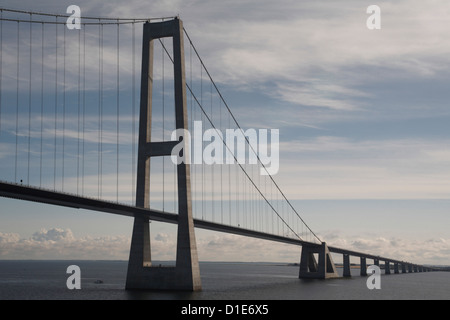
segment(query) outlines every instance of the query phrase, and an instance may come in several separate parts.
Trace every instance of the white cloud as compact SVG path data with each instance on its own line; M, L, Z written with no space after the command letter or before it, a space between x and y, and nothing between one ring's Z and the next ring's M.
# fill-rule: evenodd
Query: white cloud
M448 13L440 9L446 3L439 1L433 7L417 1L399 1L395 3L382 3L382 31L371 31L366 28L366 6L355 0L325 5L314 2L298 2L286 1L283 5L266 2L258 3L258 9L247 11L239 11L239 7L251 6L252 1L244 1L241 5L228 7L222 14L227 19L219 19L216 13L214 22L209 22L209 28L202 27L208 20L198 25L191 19L187 20L188 29L206 64L212 70L213 77L221 82L234 84L236 88L249 87L257 88L265 82L276 83L275 88L263 88L267 94L289 102L352 111L357 105L353 98L362 96L347 93L362 93L354 87L388 78L402 80L414 77L427 79L440 74L450 66L448 57L450 43L447 39L444 21L448 21ZM194 14L185 7L188 17Z
M34 233L31 238L34 241L38 242L57 241L70 242L74 240L75 240L74 236L71 230L69 229L66 230L57 228L54 228L49 230L43 229L39 231Z
M280 99L296 104L300 104L304 106L322 107L339 110L348 111L359 109L360 105L352 101L350 97L361 96L367 96L367 94L336 85L318 85L311 82L307 84L288 85L284 84L277 86L276 92L278 93Z
M119 259L127 259L128 255L130 242L128 237L120 236L89 237L89 236L78 238L74 235L70 229L52 228L47 230L43 229L34 233L29 239L20 238L20 235L16 233L0 233L0 258L3 259L97 259L108 259L112 260Z
M446 6L446 2L441 0L431 5L418 1L398 1L394 3L383 2L379 4L382 10L382 30L373 32L366 28L367 6L358 1L350 0L344 2L323 4L312 1L297 1L285 0L281 2L260 1L255 5L255 0L218 2L202 1L155 1L149 4L136 0L125 4L115 1L95 4L81 1L82 15L118 17L173 16L180 14L206 62L213 70L218 79L227 78L236 80L238 85L252 81L260 82L271 78L279 79L302 80L310 79L316 70L339 71L348 66L361 65L391 66L395 69L416 71L420 74L434 74L442 69L442 61L434 61L430 58L443 57L448 62L446 56L450 49L450 43L445 35L449 12L441 9ZM105 51L108 65L115 62L113 46ZM76 41L68 49L74 51L78 50ZM24 2L22 5L28 9L33 6ZM95 47L95 37L89 45ZM94 59L90 63L94 64L99 62ZM89 31L95 34L95 27ZM96 57L95 53L88 56ZM39 6L45 7L45 3Z
M20 235L16 233L1 233L0 231L0 243L4 245L4 244L17 242L20 238Z

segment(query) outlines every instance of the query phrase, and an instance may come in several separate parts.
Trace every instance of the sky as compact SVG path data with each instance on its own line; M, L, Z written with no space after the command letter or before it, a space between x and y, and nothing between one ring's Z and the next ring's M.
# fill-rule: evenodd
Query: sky
M315 233L330 245L393 257L420 263L450 264L450 234L448 230L450 202L450 131L448 127L450 116L448 86L450 75L450 41L446 33L450 14L450 5L444 0L426 1L380 1L365 3L358 0L332 1L257 1L253 0L197 1L76 1L16 1L2 0L0 5L5 8L65 14L68 5L75 4L88 16L123 17L162 17L179 15L210 73L242 126L249 128L275 128L280 130L280 170L274 178ZM55 207L0 198L0 259L128 259L133 219L100 213ZM301 248L231 235L195 230L200 260L298 262ZM176 234L174 226L151 223L153 259L169 260L175 257ZM373 3L381 8L381 30L368 30L366 23L370 15L365 11ZM4 142L0 147L0 156L9 149ZM8 89L8 82L3 81L3 89ZM9 55L5 47L4 60Z

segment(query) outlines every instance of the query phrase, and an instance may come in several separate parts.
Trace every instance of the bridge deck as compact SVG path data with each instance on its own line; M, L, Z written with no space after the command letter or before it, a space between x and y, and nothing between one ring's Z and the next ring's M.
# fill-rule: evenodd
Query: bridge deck
M140 208L132 206L91 198L81 197L77 195L65 193L22 185L4 182L0 182L0 196L48 204L80 209L84 209L131 217L142 216L149 218L150 220L168 223L177 224L178 220L178 215L157 210ZM300 246L307 245L318 245L318 244L302 240L236 227L198 219L194 219L194 226L198 228L256 238ZM328 246L329 251L334 253L379 260L394 263L400 263L411 264L411 263L374 255Z

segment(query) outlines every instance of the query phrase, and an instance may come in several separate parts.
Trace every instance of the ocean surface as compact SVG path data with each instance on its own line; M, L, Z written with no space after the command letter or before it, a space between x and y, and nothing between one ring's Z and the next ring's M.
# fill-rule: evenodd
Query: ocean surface
M299 266L277 263L247 263L201 262L200 265L203 291L191 293L180 292L130 291L124 290L128 263L124 261L0 261L0 300L7 300L331 300L335 299L344 300L445 300L450 299L450 272L439 272L381 275L381 289L369 290L366 285L367 277L359 277L359 269L352 269L353 277L324 280L304 280L298 279ZM69 265L78 265L81 271L81 290L68 290L66 283L71 274L65 273Z

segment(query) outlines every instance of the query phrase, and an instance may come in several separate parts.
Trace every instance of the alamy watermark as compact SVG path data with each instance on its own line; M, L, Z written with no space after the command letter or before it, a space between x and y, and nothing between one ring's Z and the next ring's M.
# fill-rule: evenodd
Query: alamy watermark
M381 10L379 6L375 5L369 5L371 6L367 7L366 13L371 15L367 18L366 25L369 30L380 30L381 28Z
M367 274L371 274L368 278L366 282L366 285L369 290L377 289L377 290L381 289L381 271L380 267L375 265L372 265L367 268Z
M367 7L366 12L367 14L371 14L366 21L366 25L369 30L381 30L381 8L377 5L371 5ZM75 5L71 5L66 8L66 13L71 14L66 21L66 25L69 30L81 29L81 10L79 6Z
M172 141L179 141L172 150L172 154L171 159L174 164L179 164L183 163L190 164L222 165L223 164L261 164L264 166L260 170L260 175L274 175L278 173L279 167L279 129L249 129L245 130L239 129L226 129L224 134L221 130L211 128L203 131L203 123L200 121L194 121L193 130L192 135L189 130L183 129L178 129L173 131L171 137ZM190 148L186 148L187 142Z
M75 5L71 5L67 7L66 13L70 14L72 15L68 17L66 21L66 25L69 30L77 29L77 30L81 29L81 10L79 6Z
M80 290L81 288L81 270L79 266L75 265L71 265L67 268L66 272L67 274L71 274L68 278L66 282L66 285L69 290L73 290L75 289Z

